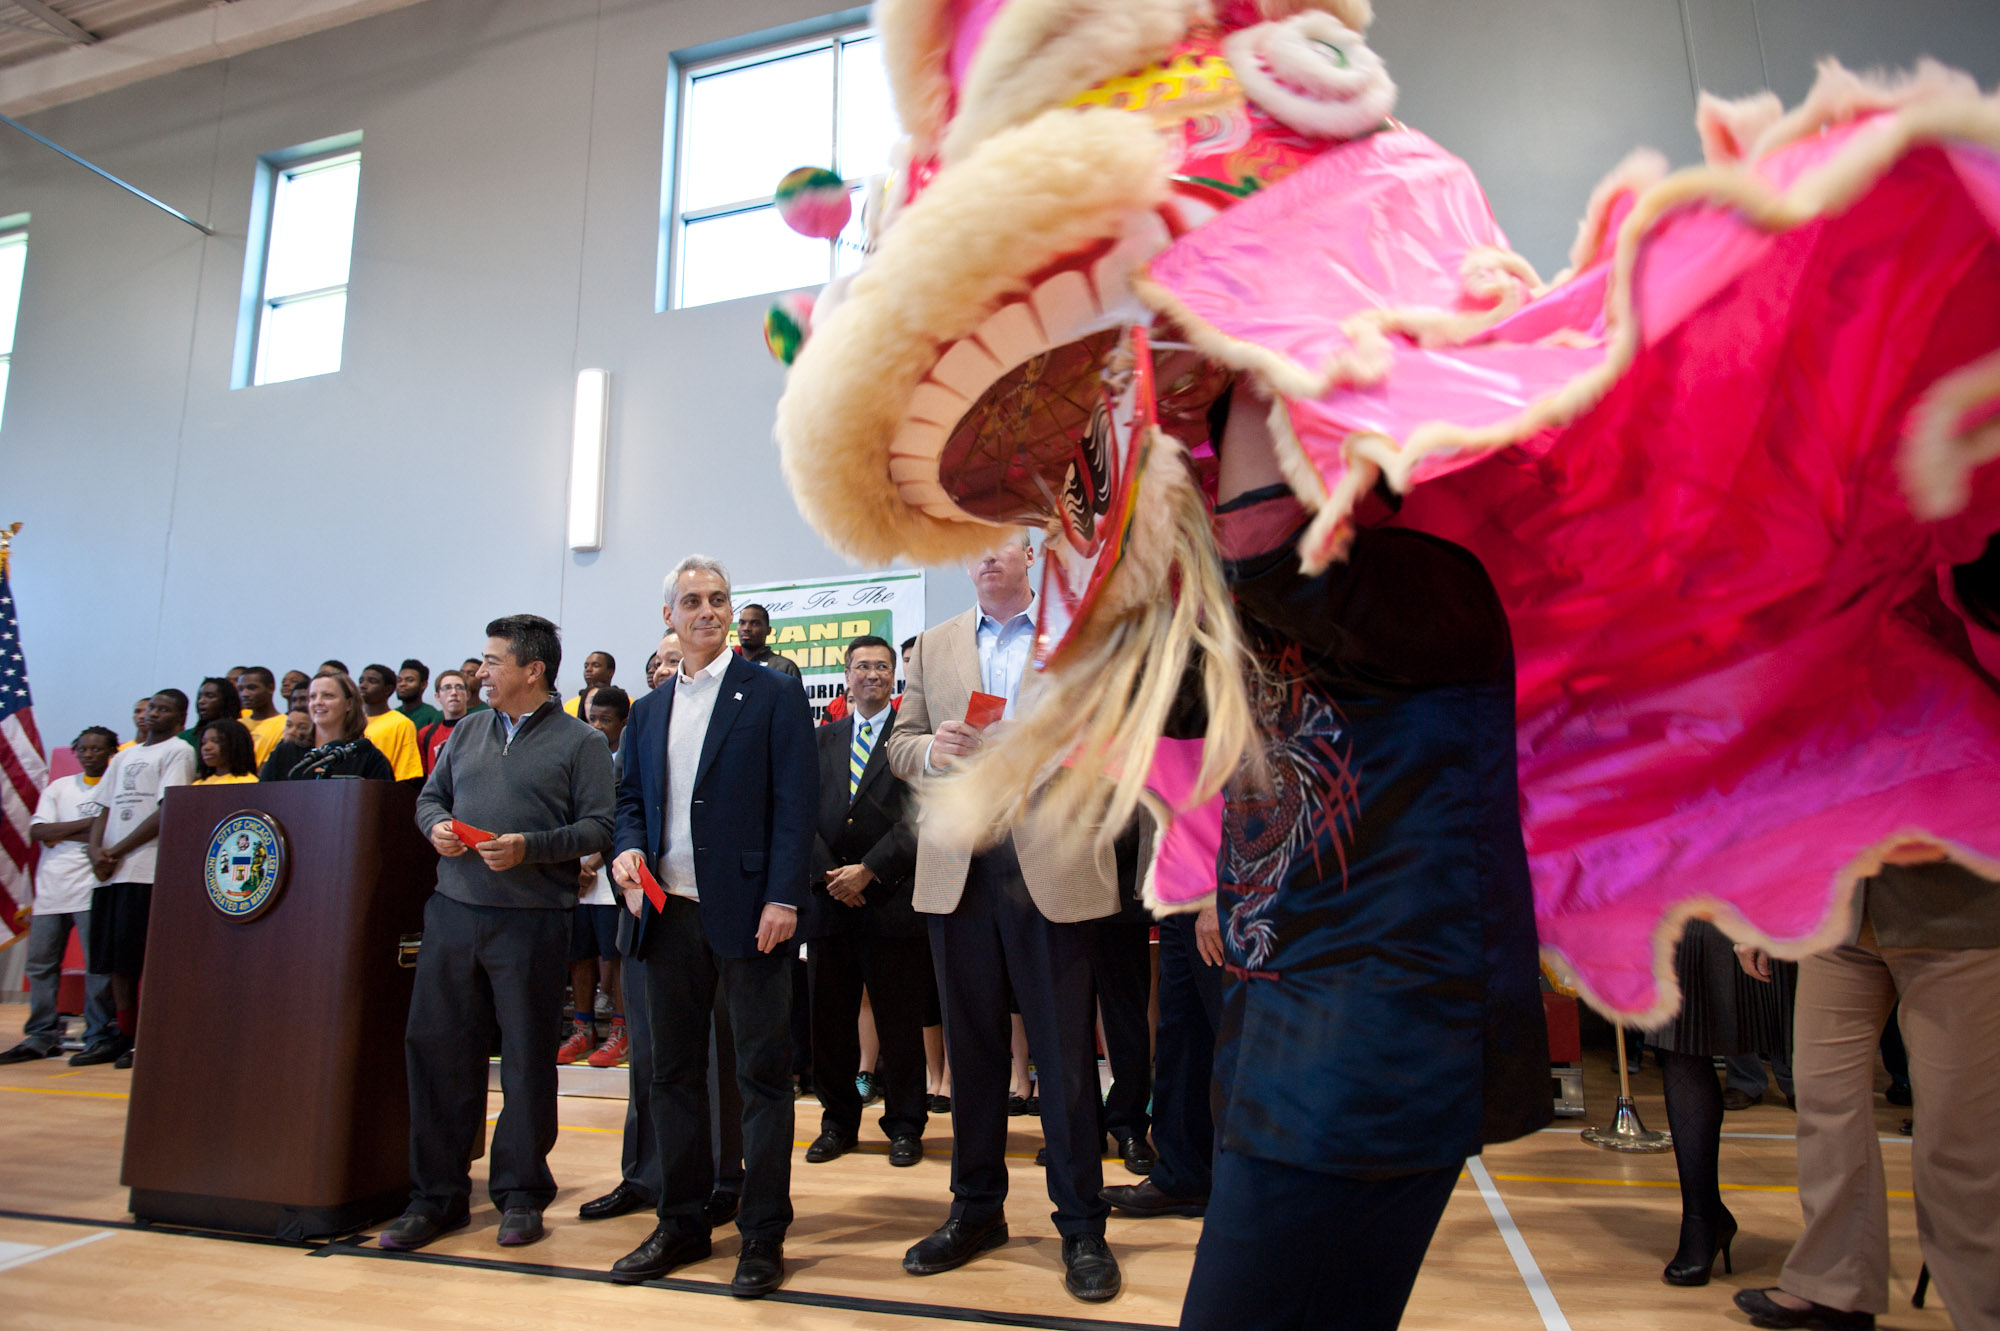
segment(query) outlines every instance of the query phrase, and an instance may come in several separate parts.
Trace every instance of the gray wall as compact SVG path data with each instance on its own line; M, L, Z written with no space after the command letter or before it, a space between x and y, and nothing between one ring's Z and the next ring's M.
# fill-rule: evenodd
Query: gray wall
M206 239L12 134L0 138L0 214L32 213L28 267L0 451L0 521L25 520L14 579L43 726L57 744L89 722L126 730L133 697L245 662L309 669L329 654L359 665L417 654L439 669L476 650L491 614L532 609L560 620L575 664L589 648L613 649L631 685L655 634L660 573L690 549L724 557L741 583L837 573L845 567L795 516L768 438L781 376L760 345L761 298L660 315L652 308L669 53L836 9L840 0L432 0L409 9L35 115L34 128L215 227ZM1631 146L1649 142L1682 163L1699 156L1692 121L1696 81L1733 96L1767 85L1797 100L1822 52L1863 67L1934 53L2000 78L2000 5L1974 0L1378 0L1377 44L1405 91L1399 114L1472 162L1515 244L1546 273L1560 267L1589 188ZM338 375L233 392L228 385L256 155L358 128L366 137L344 362ZM613 371L612 444L605 550L573 556L564 543L568 418L576 368ZM930 581L934 622L968 603L964 575L948 569Z

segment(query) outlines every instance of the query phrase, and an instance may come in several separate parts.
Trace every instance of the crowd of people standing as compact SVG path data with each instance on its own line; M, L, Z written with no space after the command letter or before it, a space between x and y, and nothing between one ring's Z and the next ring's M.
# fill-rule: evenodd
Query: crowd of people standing
M900 647L870 635L846 643L844 696L817 728L791 661L770 649L763 607L736 607L723 565L690 555L665 579L663 628L637 698L618 686L612 655L591 651L573 694L556 688L563 653L557 626L532 614L492 620L482 654L433 678L421 661L286 674L254 666L202 681L193 700L171 687L138 701L132 741L92 726L71 745L81 773L49 784L32 831L45 849L30 940L31 1018L8 1063L58 1052L54 984L70 933L84 934L90 975L81 1063L130 1066L162 796L173 785L324 779L423 780L416 821L440 856L405 1038L414 1193L379 1246L417 1249L470 1222L472 1146L486 1111L488 1032L499 1051L505 1104L491 1132L488 1183L503 1247L537 1242L557 1189L548 1165L561 1063L630 1068L620 1183L579 1208L585 1222L650 1211L652 1226L609 1275L640 1283L711 1255L711 1232L734 1219L742 1236L731 1291L758 1298L783 1284L797 1094L810 1084L823 1107L808 1166L853 1152L875 1098L892 1168L917 1164L932 1114L952 1118L951 1207L902 1262L914 1277L947 1272L1007 1243L1007 1116L1038 1110L1066 1291L1095 1303L1122 1287L1106 1216L1206 1216L1182 1325L1320 1326L1336 1302L1355 1326L1396 1324L1464 1157L1548 1122L1547 1058L1512 768L1512 666L1506 621L1483 574L1443 543L1402 531L1369 532L1338 572L1305 579L1283 553L1301 518L1267 450L1225 449L1217 532L1266 683L1257 699L1279 797L1232 795L1217 869L1221 905L1159 923L1156 968L1136 885L1153 830L1143 819L1114 838L1070 835L1031 819L974 852L919 835L915 795L1033 707L1031 544L1011 539L968 564L978 603ZM1873 1064L1843 1055L1903 993L1914 1060L1939 1105L1988 1103L1992 1088L1939 1059L1936 988L1986 1012L1993 921L1923 916L1942 869L1910 865L1867 882L1858 938L1806 965L1798 1103L1818 1160L1875 1159L1873 1174L1806 1194L1808 1226L1778 1288L1737 1297L1760 1325L1867 1326L1882 1295L1879 1154L1854 1133ZM1793 973L1695 923L1681 949L1688 1009L1658 1033L1682 1178L1685 1220L1667 1283L1704 1284L1737 1232L1718 1190L1715 1148L1723 1103L1708 1058L1789 1050ZM1976 1316L1986 1288L1977 1179L1940 1172L1939 1152L1975 1153L1979 1143L1937 1115L1919 1136L1927 1250L1957 1308ZM1335 737L1433 777L1415 796L1355 787ZM1417 633L1396 611L1419 586L1452 606ZM1380 1067L1405 1066L1411 1085L1471 1093L1381 1098ZM1346 1234L1299 1278L1298 1234ZM1420 1009L1397 995L1411 976L1452 981ZM1484 793L1476 811L1440 801L1453 772ZM1369 985L1322 960L1345 950L1382 970ZM1002 700L998 722L971 722L975 693ZM1139 1181L1106 1185L1106 1143ZM1704 1012L1694 996L1737 988L1728 1012ZM1321 715L1335 726L1326 744L1299 746ZM1380 942L1398 935L1427 941L1406 956ZM1296 823L1272 822L1294 784ZM1339 1035L1296 1039L1302 1020ZM1947 949L1920 967L1908 948Z

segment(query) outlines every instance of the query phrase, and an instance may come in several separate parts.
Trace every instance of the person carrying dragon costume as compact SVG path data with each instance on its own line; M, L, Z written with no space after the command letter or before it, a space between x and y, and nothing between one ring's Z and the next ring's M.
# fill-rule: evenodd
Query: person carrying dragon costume
M1940 569L1978 558L2000 511L2000 101L1929 61L1901 80L1869 80L1827 64L1806 103L1700 101L1704 165L1677 172L1635 153L1593 195L1567 273L1546 284L1509 247L1466 165L1392 117L1394 85L1366 42L1368 0L881 0L875 12L906 144L871 203L866 261L819 296L792 362L776 433L799 508L833 546L860 560L955 561L1015 522L1048 529L1037 655L1047 686L1036 713L926 792L924 834L980 844L1036 808L1061 808L1079 835L1115 833L1143 802L1166 827L1147 890L1158 910L1193 909L1220 891L1231 977L1222 1150L1335 1181L1402 1182L1535 1124L1508 1079L1547 1068L1528 1018L1531 944L1600 1011L1639 1026L1674 1012L1673 945L1691 916L1781 956L1802 957L1851 937L1856 885L1888 862L1938 858L2000 880L2000 812L1980 776L2000 760L2000 697L1931 613ZM1434 1162L1385 1143L1363 1160L1266 1131L1291 1111L1433 1125ZM1438 1198L1409 1208L1399 1250L1346 1325L1393 1325ZM1396 883L1396 855L1452 843L1467 854L1434 912ZM1189 1325L1212 1324L1217 1272L1244 1281L1205 1234L1187 1306ZM1511 686L1514 762L1493 762L1472 736ZM1352 1233L1352 1220L1282 1244L1288 1269L1308 1269ZM1410 745L1446 693L1465 705L1452 751ZM1385 966L1350 1012L1336 1001L1359 956ZM1339 1104L1352 1076L1375 1084L1374 1104ZM1533 930L1515 868L1522 845L1533 884Z

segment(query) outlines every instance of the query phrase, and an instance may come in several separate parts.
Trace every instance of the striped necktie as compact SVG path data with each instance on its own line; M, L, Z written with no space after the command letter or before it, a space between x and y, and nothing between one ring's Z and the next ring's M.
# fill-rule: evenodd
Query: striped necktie
M850 802L856 793L867 765L872 748L872 724L867 721L858 721L855 727L853 740L850 752Z

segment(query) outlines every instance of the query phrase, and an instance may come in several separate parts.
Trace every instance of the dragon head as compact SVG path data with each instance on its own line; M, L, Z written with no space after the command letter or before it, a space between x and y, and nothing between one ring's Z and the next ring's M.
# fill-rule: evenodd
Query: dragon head
M1202 787L1210 793L1243 755L1250 732L1232 621L1202 608L1226 604L1193 458L1207 445L1209 412L1233 374L1178 335L1171 301L1144 280L1151 259L1237 202L1345 142L1384 125L1395 90L1363 36L1372 16L1364 0L882 0L875 15L904 138L891 176L867 190L867 252L861 266L802 312L797 301L772 316L792 363L776 423L784 467L801 512L836 548L861 561L953 562L989 549L1012 526L1048 531L1036 655L1073 713L1015 741L1011 776L978 782L988 830L1024 803L1053 761L1120 776L1112 814L1129 814L1165 704L1197 647L1208 653L1212 752Z

